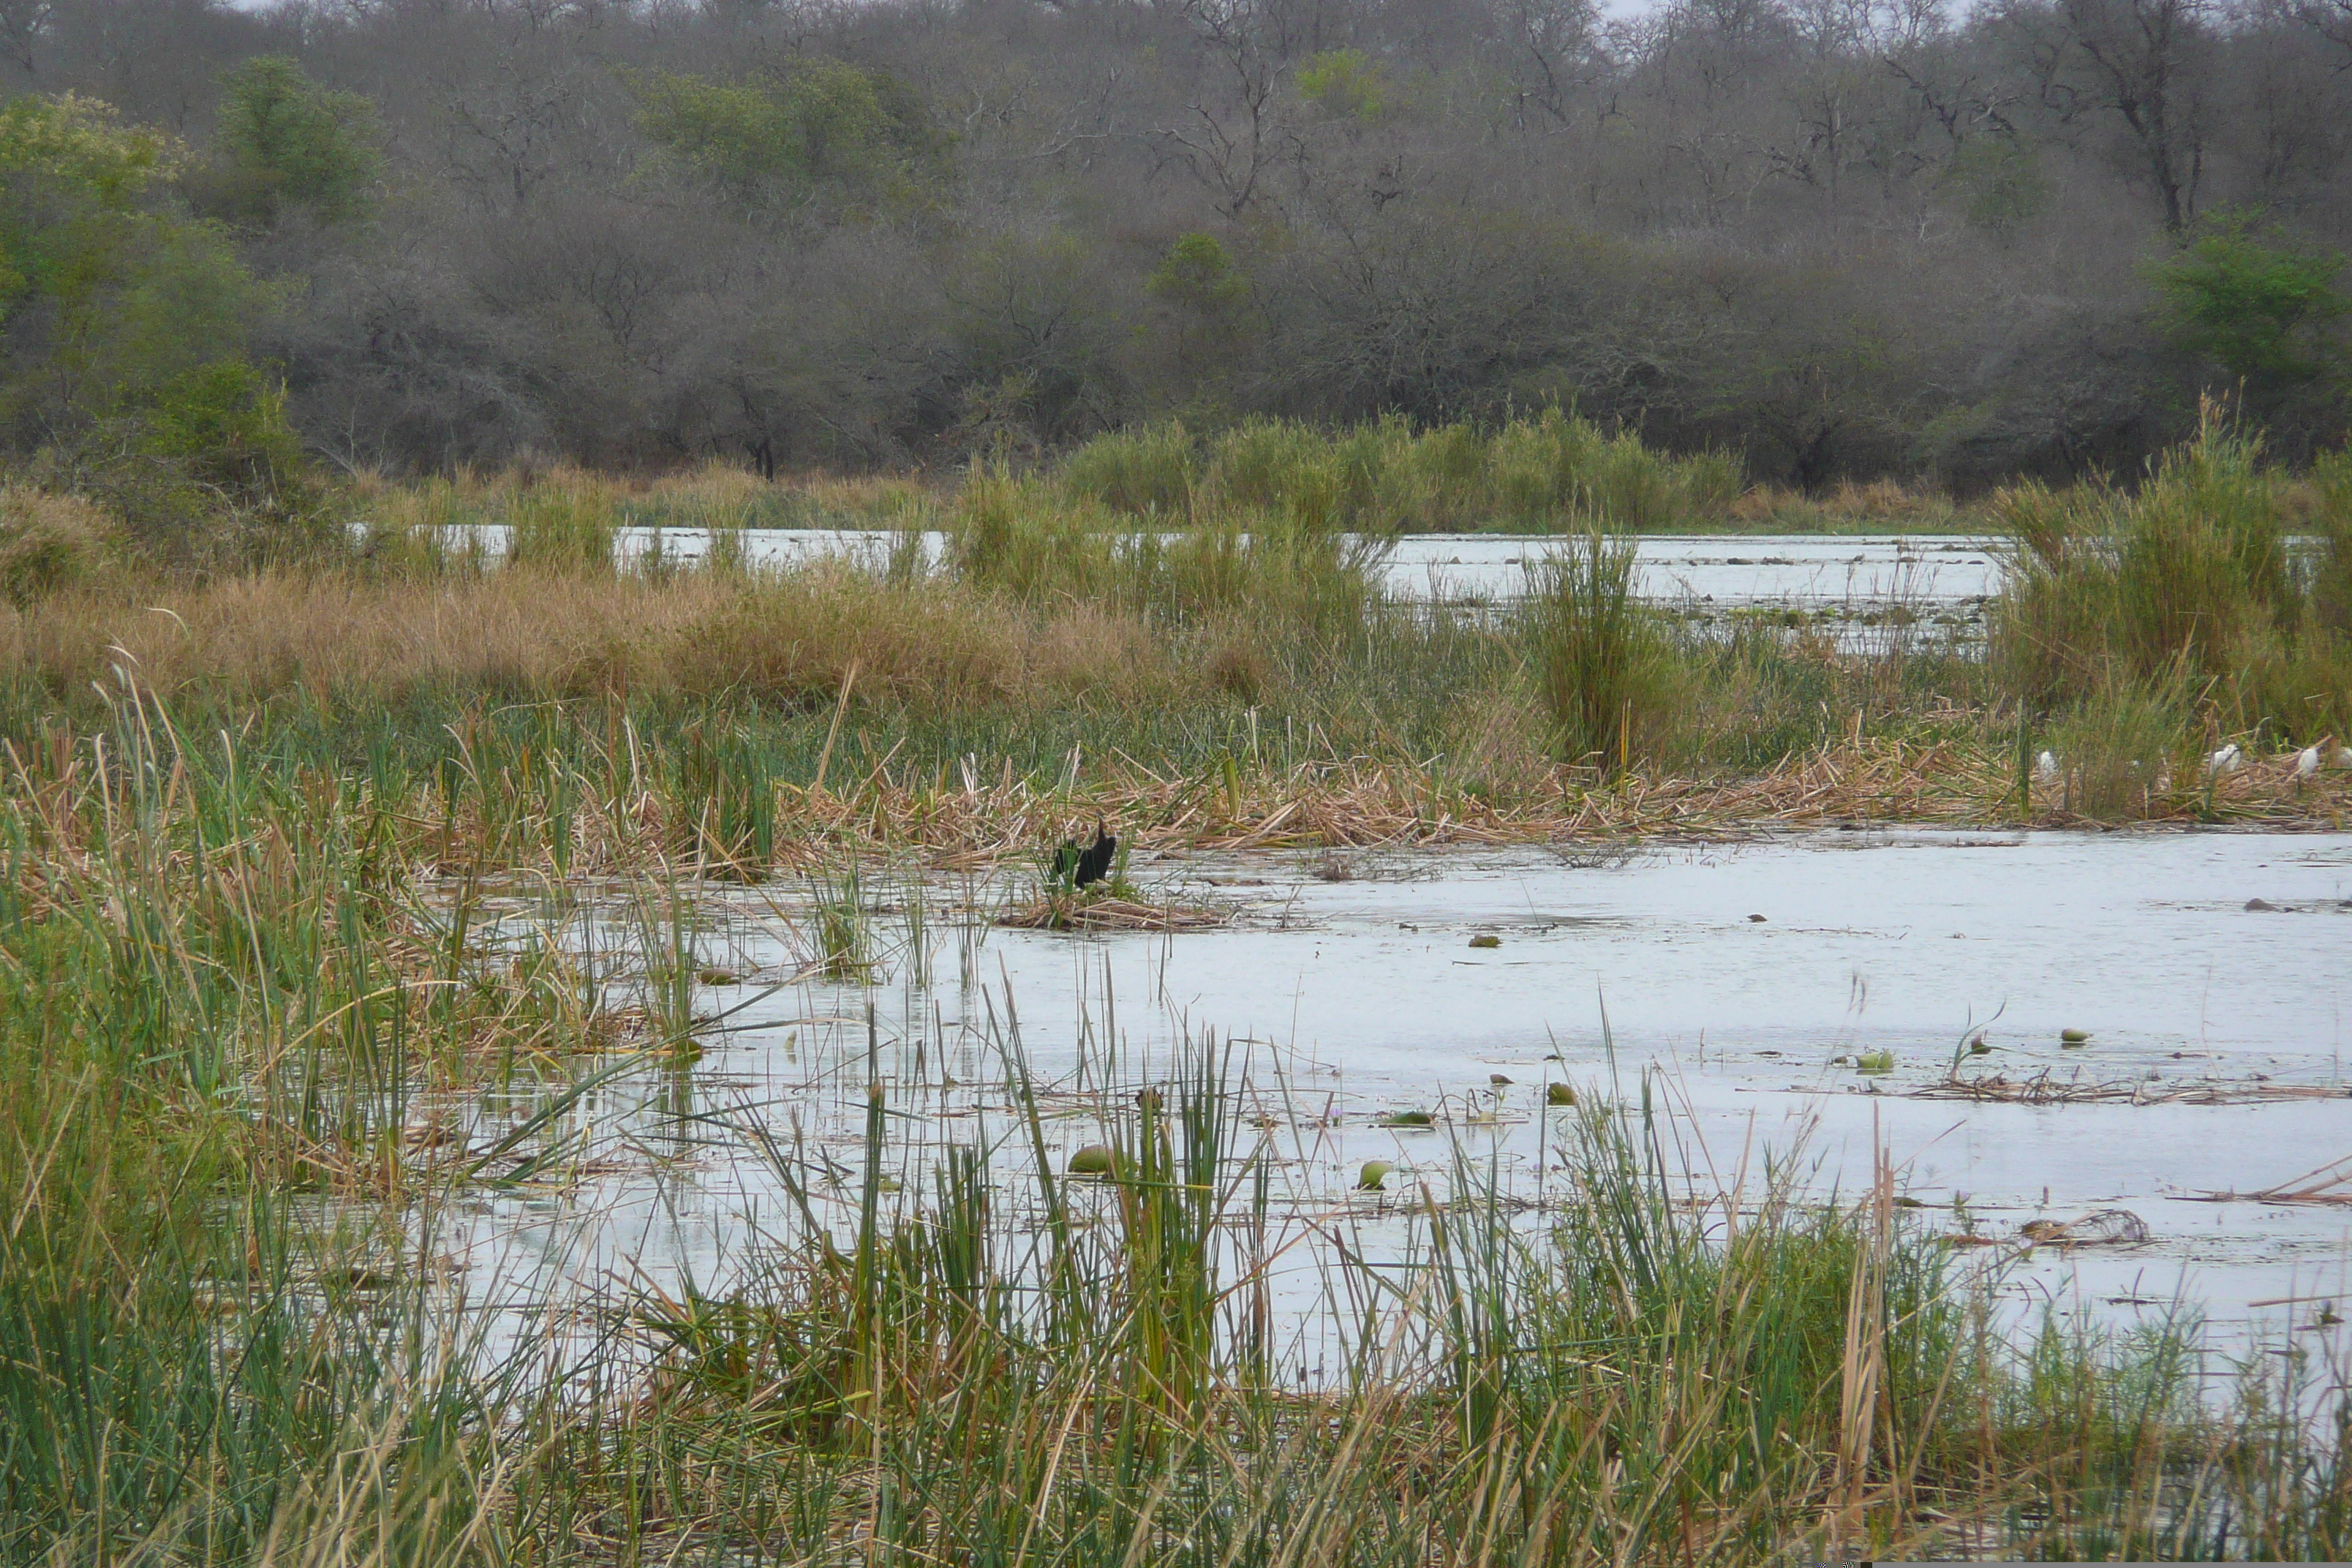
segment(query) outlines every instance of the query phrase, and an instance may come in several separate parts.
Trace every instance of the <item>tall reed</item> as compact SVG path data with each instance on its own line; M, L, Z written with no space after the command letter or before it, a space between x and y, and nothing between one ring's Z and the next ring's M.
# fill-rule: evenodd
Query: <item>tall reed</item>
M1687 671L1671 635L1633 593L1636 554L1632 541L1594 531L1576 537L1538 565L1522 616L1541 709L1552 722L1564 758L1617 771L1689 742L1674 731Z

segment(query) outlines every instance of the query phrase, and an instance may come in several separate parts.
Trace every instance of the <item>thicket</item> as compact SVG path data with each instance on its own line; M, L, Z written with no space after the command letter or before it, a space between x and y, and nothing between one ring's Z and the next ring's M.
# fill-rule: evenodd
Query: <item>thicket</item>
M285 389L248 354L251 330L276 301L276 291L252 276L224 231L179 209L168 185L192 155L174 137L123 123L107 104L68 94L53 100L19 96L0 108L0 426L21 460L20 483L93 498L150 552L185 563L244 560L318 542L333 525L286 411Z
M150 192L221 224L209 241L284 290L246 350L283 382L289 424L341 467L413 473L551 460L648 472L719 457L779 469L952 468L975 455L1033 460L1172 418L1205 437L1254 420L1497 426L1555 403L1675 455L1736 454L1752 477L1816 496L1890 475L1978 492L2018 477L2127 473L2192 430L2200 391L2231 390L2296 463L2344 436L2352 73L2336 6L2297 0L2223 16L2194 0L2049 0L1967 11L1672 1L1636 19L1475 0L1255 0L1239 14L1122 2L1039 16L982 6L417 7L186 9L175 0L54 0L0 27L0 94L110 104L120 123L185 139ZM51 437L18 422L8 443L22 457Z

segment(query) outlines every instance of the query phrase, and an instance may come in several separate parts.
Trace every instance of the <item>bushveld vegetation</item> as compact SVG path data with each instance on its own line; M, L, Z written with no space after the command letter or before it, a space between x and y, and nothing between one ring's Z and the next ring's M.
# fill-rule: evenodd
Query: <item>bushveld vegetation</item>
M173 379L225 342L282 384L286 426L340 468L410 473L562 460L651 472L717 456L761 468L952 468L974 456L1036 457L1171 417L1206 437L1260 417L1494 426L1557 402L1681 455L1735 453L1752 477L1814 497L1892 476L1980 490L2015 478L2126 474L2192 431L2200 391L2235 392L2294 461L2344 437L2352 37L2338 0L2034 0L1990 7L1673 1L1620 18L1577 0L1260 0L1030 9L910 5L515 3L231 7L174 0L42 0L0 20L0 89L9 111L5 444L111 466L142 407L252 411L250 389ZM26 226L72 215L28 188L19 151L58 147L31 120L58 112L134 140L139 174L79 211L126 242L136 277L58 271ZM128 349L149 395L139 407L94 398L73 377L17 374L96 345Z
M1159 1093L1103 1092L1115 1142L1106 1181L994 1174L980 1157L944 1159L934 1189L901 1191L888 1173L922 1083L875 1084L838 1225L784 1225L722 1293L618 1289L545 1331L490 1342L457 1309L435 1226L475 1190L562 1167L564 1111L614 1075L690 1060L690 953L664 922L718 815L677 811L685 780L646 805L643 765L624 737L595 760L551 750L474 792L457 770L434 810L370 776L294 765L267 740L199 731L127 688L90 739L11 746L0 933L0 1186L10 1217L0 1261L0 1550L12 1561L484 1563L993 1559L1110 1563L1744 1562L1791 1551L2020 1552L2038 1555L2340 1557L2352 1509L2340 1409L2304 1360L2258 1357L2215 1399L2186 1317L2137 1336L1999 1321L1985 1282L1906 1219L1889 1171L1853 1207L1820 1208L1769 1172L1694 1205L1644 1091L1596 1084L1559 1118L1565 1198L1531 1231L1460 1156L1444 1204L1421 1198L1417 1269L1380 1289L1320 1383L1291 1375L1262 1310L1269 1138L1203 1040ZM522 861L564 868L594 821L598 865L649 912L617 978L540 932L498 932L478 906L483 877ZM479 1095L501 1108L485 1147L451 1135L451 1108ZM1013 1040L997 1037L1012 1092L1039 1111ZM498 804L529 778L564 780L528 811Z

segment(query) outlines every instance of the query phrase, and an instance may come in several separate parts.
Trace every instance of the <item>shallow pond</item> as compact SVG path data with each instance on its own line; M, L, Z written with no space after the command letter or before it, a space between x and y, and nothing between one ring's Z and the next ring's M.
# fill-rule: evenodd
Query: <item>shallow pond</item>
M1152 893L1223 914L1217 930L1075 935L985 926L1009 886L904 885L874 915L883 928L924 900L930 984L919 985L908 943L871 985L804 979L790 889L704 889L698 962L729 977L699 998L720 1021L694 1065L621 1075L576 1108L582 1163L473 1201L448 1237L482 1300L558 1297L621 1279L722 1284L756 1235L791 1230L797 1203L740 1130L757 1125L793 1149L821 1221L846 1228L856 1194L868 1071L885 1083L897 1203L929 1190L928 1166L949 1143L984 1147L1007 1194L1030 1190L1030 1128L1006 1081L1013 1016L1055 1165L1131 1111L1134 1088L1167 1078L1181 1041L1223 1041L1244 1142L1266 1150L1295 1249L1276 1270L1276 1300L1297 1325L1296 1365L1311 1379L1334 1312L1333 1247L1376 1260L1402 1257L1420 1192L1445 1202L1465 1154L1525 1205L1557 1196L1561 1115L1543 1104L1552 1081L1631 1110L1648 1095L1702 1195L1761 1187L1766 1153L1797 1157L1804 1184L1821 1194L1863 1189L1881 1142L1927 1224L1995 1243L1966 1256L2015 1258L2025 1221L2128 1208L2151 1233L2141 1246L2034 1248L2008 1272L2009 1299L2121 1318L2199 1303L2226 1343L2314 1344L2313 1316L2352 1286L2352 1207L2196 1199L2263 1190L2352 1152L2352 1102L2343 1073L2352 972L2352 838L2328 834L1858 831L1650 847L1620 858L1452 851L1169 857L1132 869ZM1395 1163L1386 1195L1349 1191L1365 1159ZM1428 1112L1429 1130L1381 1125L1396 1112Z
M1664 535L1639 539L1637 592L1653 601L1727 608L1773 605L1823 613L1901 604L1916 611L1967 610L1980 605L2000 585L2000 567L1987 541L1969 536ZM1530 569L1564 542L1559 535L1412 534L1398 539L1386 565L1391 596L1410 600L1510 600L1526 593ZM762 530L745 532L745 553L757 565L791 565L839 555L879 563L887 558L895 536L881 531ZM658 543L665 557L683 563L699 561L709 549L709 534L700 529L620 530L616 549L624 560L642 560ZM476 531L484 548L495 554L505 548L505 528L488 524ZM944 549L945 534L922 534L927 558L936 562Z

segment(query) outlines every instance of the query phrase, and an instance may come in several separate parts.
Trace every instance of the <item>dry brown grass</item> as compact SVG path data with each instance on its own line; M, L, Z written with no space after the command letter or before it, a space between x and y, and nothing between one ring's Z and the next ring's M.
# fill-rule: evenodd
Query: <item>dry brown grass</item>
M1108 817L1137 852L1621 842L1656 837L1727 838L1764 829L1855 823L1971 826L2016 821L2013 781L1998 752L1958 744L1866 740L1843 742L1747 778L1712 779L1631 773L1608 780L1590 769L1551 766L1509 793L1463 790L1435 767L1353 761L1169 777L1121 758L1097 763L1082 792L1044 788L1013 774L952 776L884 766L835 790L784 789L790 842L779 858L819 864L837 851L913 847L937 867L976 869L1029 855ZM2207 820L2339 830L2352 816L2352 773L2336 773L2322 787L2295 790L2289 759L2230 776L2208 801L2202 792L2150 799L2148 822L2184 825ZM2037 791L2033 824L2077 825Z
M785 705L831 703L855 667L859 692L944 707L1018 704L1076 695L1139 704L1169 696L1176 675L1140 622L1085 605L1036 613L940 585L893 586L855 571L819 571L749 582L690 574L666 581L554 573L518 566L471 578L371 580L332 573L270 572L195 585L165 584L62 593L0 616L0 671L36 678L58 692L80 691L121 663L153 691L252 700L298 689L319 699L394 701L433 689L538 699L617 693L737 694Z
M598 513L615 525L635 522L696 527L890 526L920 520L940 504L940 493L917 478L812 474L771 480L727 462L709 462L662 474L607 474L563 463L523 463L497 470L458 469L455 474L412 481L365 472L353 477L351 489L372 525L396 534L410 530L505 520L525 498L553 499L572 510Z
M115 681L115 666L165 700L246 702L299 690L312 700L384 704L425 692L530 700L624 694L740 697L829 713L856 673L856 699L964 711L1010 711L1080 696L1100 715L1195 700L1217 689L1215 647L1170 651L1138 619L1082 604L1035 609L938 584L898 586L846 569L742 581L691 573L667 580L554 574L526 567L427 582L277 572L195 584L74 591L0 614L0 676L34 679L65 699ZM1090 744L1082 785L1021 777L1003 757L961 764L887 758L812 784L776 779L776 861L789 863L883 849L911 850L936 864L978 866L1022 856L1107 816L1139 850L1523 844L1735 834L1761 826L1862 821L1979 825L2019 820L2014 759L2000 743L1883 740L1856 733L1745 775L1701 776L1637 766L1616 777L1549 762L1531 740L1524 700L1501 685L1466 697L1451 749L1423 760L1330 755L1288 766L1246 763L1194 773ZM2217 820L2341 827L2352 810L2352 770L2298 780L2289 753L2251 760L2241 771L2147 795L2136 813L2150 822ZM672 852L687 810L618 752L588 768L571 835L581 870ZM526 864L546 856L542 835L482 826L483 844L467 848L473 804L436 829L430 861ZM2062 786L2037 786L2030 816L2044 825L2074 822ZM415 817L437 824L444 808L419 797ZM502 804L500 820L541 808L520 799Z
M1728 514L1734 522L1751 528L1773 526L1801 530L1860 531L1874 526L1891 529L1969 531L1979 524L1940 491L1909 488L1888 479L1859 484L1844 479L1833 489L1816 496L1769 484L1751 487L1733 504Z
M83 498L28 488L0 486L0 598L16 605L30 603L43 595L102 576L117 551L122 531L119 519Z

